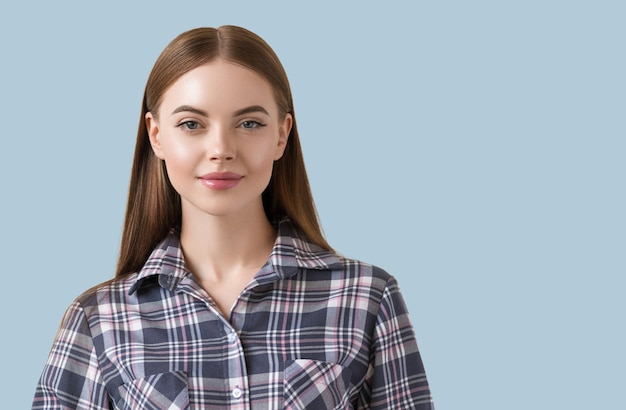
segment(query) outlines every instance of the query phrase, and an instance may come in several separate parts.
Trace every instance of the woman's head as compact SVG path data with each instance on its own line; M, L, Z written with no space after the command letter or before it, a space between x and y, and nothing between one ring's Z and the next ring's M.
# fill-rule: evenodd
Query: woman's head
M261 196L267 218L273 222L287 217L314 242L325 248L330 249L321 233L303 161L297 129L291 92L286 73L273 50L258 36L243 28L232 26L223 26L219 28L198 28L183 33L174 39L163 51L155 63L147 82L143 100L132 171L124 230L117 272L117 277L135 271L142 266L152 249L171 229L181 223L180 197L170 182L164 163L153 152L147 131L146 114L157 116L166 91L181 77L192 70L220 59L246 68L265 78L272 90L280 119L288 115L292 118L291 127L284 153L280 159L274 162L272 174L269 184Z

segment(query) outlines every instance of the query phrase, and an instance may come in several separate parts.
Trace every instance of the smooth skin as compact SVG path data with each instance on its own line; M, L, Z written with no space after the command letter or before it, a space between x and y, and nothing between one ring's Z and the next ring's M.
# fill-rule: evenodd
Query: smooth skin
M164 94L157 113L146 113L146 122L151 145L156 156L165 162L169 178L175 190L180 194L182 203L181 245L187 266L227 320L233 306L241 292L267 260L276 238L275 230L267 219L263 208L261 195L270 181L273 163L283 156L293 119L289 113L281 118L270 84L255 72L239 65L219 59L190 71L179 78ZM227 189L215 189L205 177L210 174L228 172L241 176L235 186Z

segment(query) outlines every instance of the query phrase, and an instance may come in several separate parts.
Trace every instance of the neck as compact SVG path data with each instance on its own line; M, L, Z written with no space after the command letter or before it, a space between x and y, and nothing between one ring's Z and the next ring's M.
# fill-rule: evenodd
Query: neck
M243 214L218 216L183 211L180 240L186 263L188 267L201 282L218 282L252 276L258 271L267 260L275 241L276 233L261 207L259 211Z

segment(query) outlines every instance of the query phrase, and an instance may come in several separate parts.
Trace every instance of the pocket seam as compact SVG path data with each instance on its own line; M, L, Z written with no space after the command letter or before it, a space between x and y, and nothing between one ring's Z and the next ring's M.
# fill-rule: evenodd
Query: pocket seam
M343 409L349 407L349 398L351 369L337 363L308 359L290 359L285 362L283 380L285 409L296 409L305 408L314 402L324 403L325 408ZM332 377L329 383L329 375Z
M174 372L157 373L134 379L123 385L119 386L120 400L117 407L121 409L136 409L139 404L144 409L148 405L155 409L170 408L185 410L189 410L189 399L187 379L186 373L182 371L172 371ZM168 392L162 390L174 388Z

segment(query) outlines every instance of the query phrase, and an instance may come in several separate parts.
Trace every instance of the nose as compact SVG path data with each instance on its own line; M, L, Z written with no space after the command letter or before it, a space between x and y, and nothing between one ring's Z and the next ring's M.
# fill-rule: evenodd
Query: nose
M236 154L236 148L232 136L227 130L216 126L213 133L209 133L209 146L207 151L211 161L218 162L235 160Z

